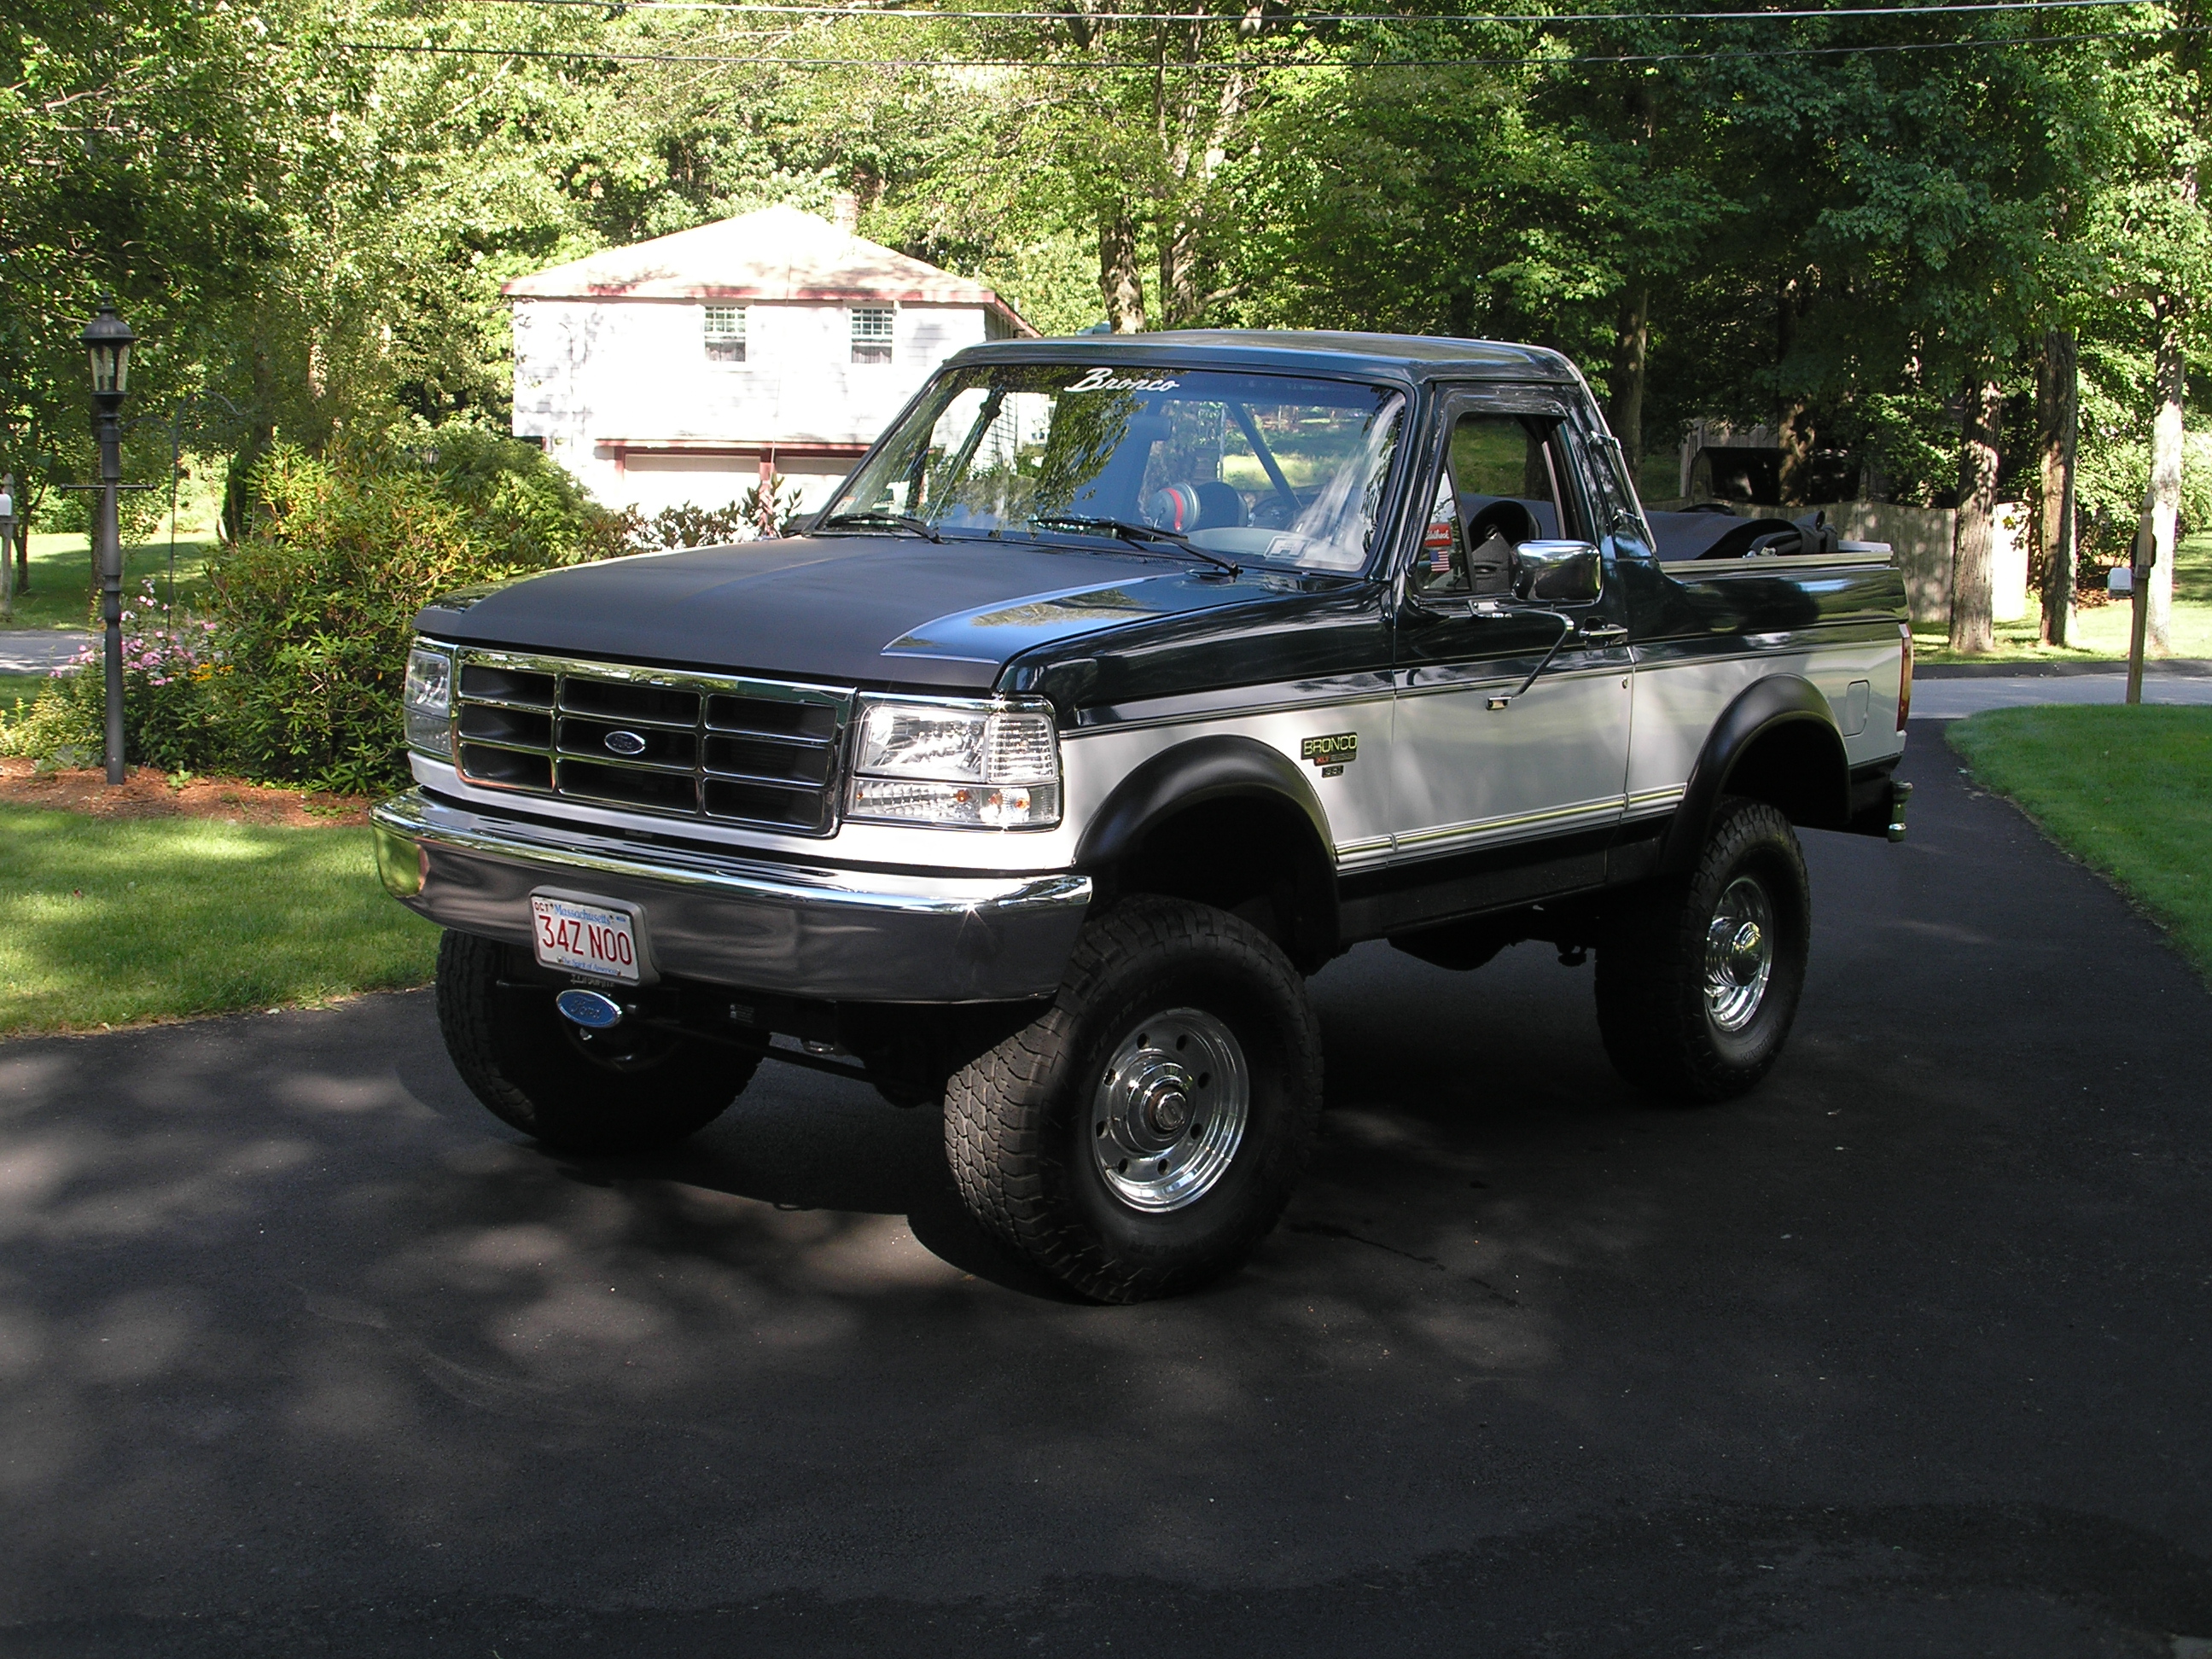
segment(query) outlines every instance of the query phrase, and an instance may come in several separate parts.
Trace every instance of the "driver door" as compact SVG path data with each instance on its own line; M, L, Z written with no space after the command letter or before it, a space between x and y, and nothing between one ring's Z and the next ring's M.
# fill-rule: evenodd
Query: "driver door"
M1596 541L1590 483L1581 476L1563 406L1540 394L1504 388L1452 395L1444 401L1424 498L1431 504L1416 544L1404 552L1396 625L1393 771L1394 866L1411 906L1407 923L1600 884L1606 847L1622 816L1628 751L1631 664L1619 599L1608 591L1593 603L1562 606L1512 598L1512 548L1522 539Z

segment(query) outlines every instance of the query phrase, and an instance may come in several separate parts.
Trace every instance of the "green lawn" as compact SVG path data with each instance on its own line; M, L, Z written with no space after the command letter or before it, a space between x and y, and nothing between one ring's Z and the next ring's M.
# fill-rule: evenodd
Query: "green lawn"
M83 535L34 534L31 539L31 592L15 594L13 618L0 627L22 629L87 627L95 592L87 539ZM159 597L167 599L169 545L166 538L155 543L125 547L124 596L128 605L147 579L154 580ZM179 539L176 547L177 594L180 605L193 606L205 589L205 567L216 545L211 539Z
M1948 651L1947 630L1942 625L1923 624L1915 629L1916 660L1922 663L2008 660L2033 661L2079 661L2126 658L2132 610L2124 601L2076 611L2073 646L2057 651L2039 642L2041 611L2039 598L2031 592L2028 616L2020 620L1996 624L1996 650L1982 655L1964 658ZM2184 538L2177 556L2170 655L2188 658L2212 658L2212 532Z
M2067 850L2112 878L2167 929L2199 970L2212 979L2212 707L2046 706L1986 712L1948 726L1948 739L1981 782L2017 800Z
M70 812L0 805L0 1035L64 1030L325 1000L352 992L419 985L431 979L438 931L389 898L376 876L368 830L360 827L305 830L249 826L204 818L100 820Z

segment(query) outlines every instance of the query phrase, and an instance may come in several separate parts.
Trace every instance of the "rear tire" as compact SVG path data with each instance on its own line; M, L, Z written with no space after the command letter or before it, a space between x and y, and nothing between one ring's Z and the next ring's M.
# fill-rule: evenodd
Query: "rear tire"
M454 1066L477 1097L501 1121L552 1147L569 1152L602 1155L650 1150L683 1139L714 1121L747 1085L759 1062L739 1051L644 1027L625 1025L588 1035L560 1015L553 1004L559 988L530 982L533 963L525 951L472 935L447 931L441 942L435 999L441 1030Z
M1322 1056L1318 1029L1296 968L1263 933L1222 911L1181 901L1140 896L1088 922L1052 1006L952 1076L945 1096L947 1159L967 1206L984 1227L1065 1284L1100 1302L1130 1303L1189 1291L1238 1267L1278 1221L1311 1147L1320 1112Z
M1778 1059L1801 1000L1810 939L1810 889L1801 847L1786 817L1764 803L1731 798L1723 802L1695 870L1687 878L1657 880L1625 901L1599 947L1595 982L1599 1025L1608 1058L1625 1079L1651 1093L1686 1103L1711 1103L1741 1095L1757 1085Z

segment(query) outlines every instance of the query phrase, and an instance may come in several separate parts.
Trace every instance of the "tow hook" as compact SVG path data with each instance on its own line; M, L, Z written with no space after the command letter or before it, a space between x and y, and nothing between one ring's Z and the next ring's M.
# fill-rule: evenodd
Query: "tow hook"
M624 1016L624 1008L613 1000L598 992L581 988L571 988L561 992L555 1000L556 1010L572 1023L592 1030L607 1030L617 1024Z
M1906 808L1913 789L1912 783L1893 781L1891 784L1890 811L1886 834L1891 842L1902 842L1906 837Z

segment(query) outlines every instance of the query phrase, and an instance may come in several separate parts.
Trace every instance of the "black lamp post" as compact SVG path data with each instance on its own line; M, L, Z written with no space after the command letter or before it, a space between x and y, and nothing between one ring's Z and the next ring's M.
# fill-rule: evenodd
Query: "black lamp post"
M118 502L120 483L121 404L126 390L129 358L135 335L117 311L112 297L103 296L98 313L80 337L90 362L94 428L99 447L99 492L94 529L94 547L101 582L105 639L104 643L106 781L120 786L125 780L120 608L122 568Z

